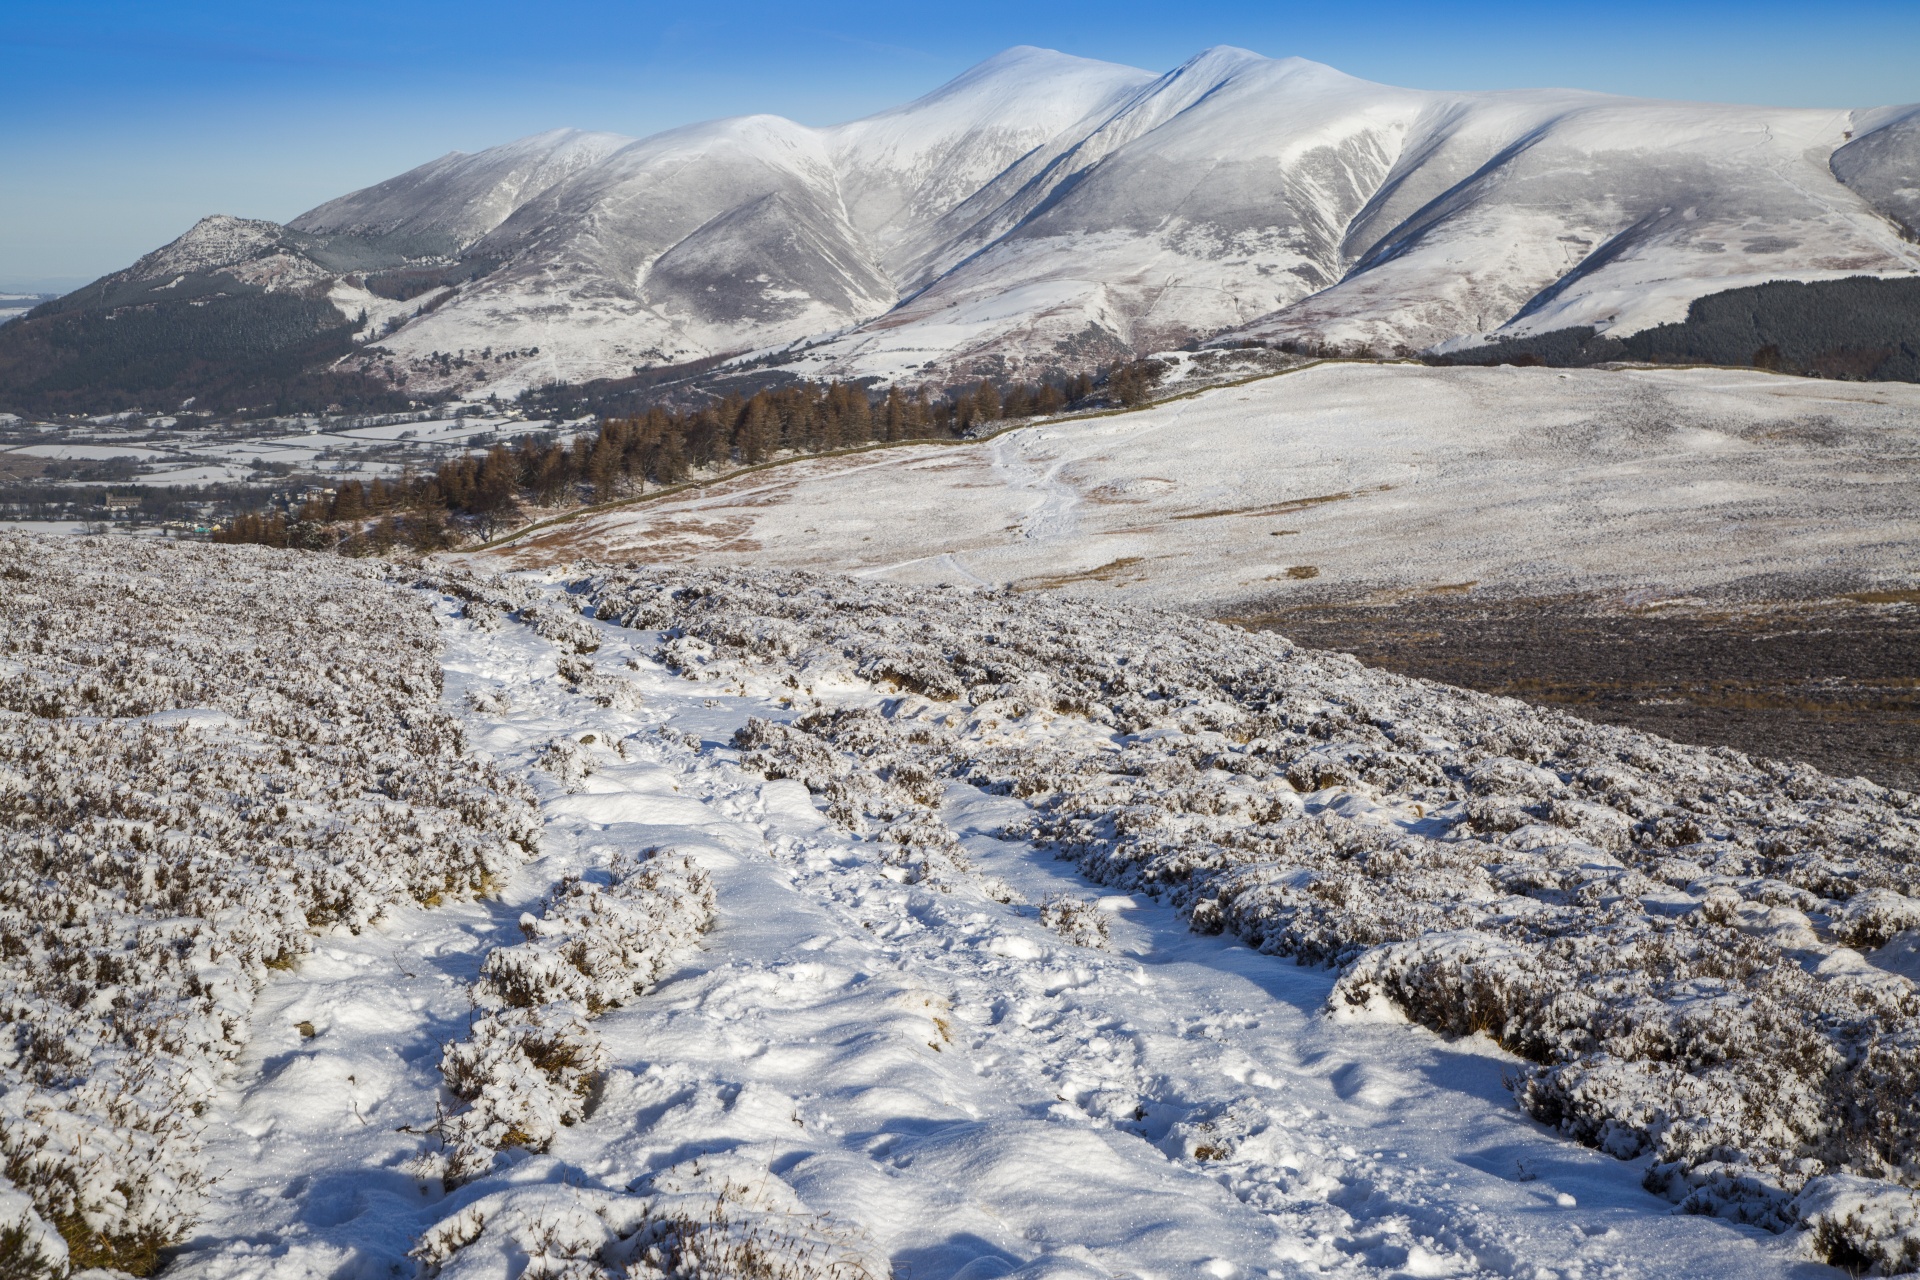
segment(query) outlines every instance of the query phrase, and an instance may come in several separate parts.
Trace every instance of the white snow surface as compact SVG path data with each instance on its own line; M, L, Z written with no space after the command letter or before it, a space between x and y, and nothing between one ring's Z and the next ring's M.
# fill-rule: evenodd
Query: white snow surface
M557 129L472 154L454 152L380 184L325 203L289 223L296 231L406 237L420 242L419 249L458 252L491 231L517 209L568 176L601 161L633 139L613 133Z
M604 1276L581 1259L645 1205L670 1207L725 1181L742 1187L740 1220L809 1233L856 1275L944 1279L1211 1276L1813 1277L1840 1274L1806 1259L1804 1240L1674 1212L1639 1186L1642 1167L1573 1146L1516 1113L1501 1077L1515 1062L1482 1037L1449 1041L1394 1020L1324 1016L1334 976L1190 932L1170 907L1092 887L1062 863L995 835L1023 806L953 783L940 806L978 870L948 885L913 884L822 814L801 785L742 772L726 744L749 715L789 718L799 694L688 683L656 663L656 636L594 622L595 664L640 697L604 708L556 672L571 650L517 624L472 625L450 599L442 603L448 705L462 709L473 746L537 788L545 823L541 852L494 901L395 911L373 928L321 938L297 970L268 983L254 1010L255 1039L209 1121L208 1159L221 1178L204 1224L166 1274L185 1280L413 1275L408 1250L437 1227L447 1277ZM589 1114L539 1155L525 1154L451 1195L407 1172L441 1101L437 1060L471 1017L467 991L488 949L520 940L516 921L559 880L656 845L691 855L714 881L719 923L655 990L596 1021L612 1066ZM1106 947L1077 946L1042 925L1034 903L1061 892L1089 901L1109 923ZM575 744L587 770L568 780L533 768L556 740ZM820 688L829 705L868 696L858 688Z

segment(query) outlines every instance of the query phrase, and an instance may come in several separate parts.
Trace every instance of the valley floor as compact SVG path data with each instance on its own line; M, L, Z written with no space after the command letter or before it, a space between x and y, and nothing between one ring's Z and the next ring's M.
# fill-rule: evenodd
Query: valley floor
M902 882L868 844L833 827L796 781L767 782L736 767L728 741L749 714L785 718L791 707L678 679L652 661L653 637L601 624L597 665L639 686L640 710L605 710L555 673L561 651L522 625L479 630L445 604L447 690L478 749L533 781L546 818L542 850L496 901L397 911L379 928L320 939L298 969L269 983L256 1012L257 1041L210 1125L218 1188L206 1222L165 1274L196 1279L410 1276L413 1240L465 1206L510 1192L586 1202L695 1161L790 1189L846 1236L869 1240L901 1280L1127 1276L1815 1277L1839 1274L1800 1255L1801 1240L1675 1212L1640 1186L1641 1167L1574 1146L1519 1114L1500 1078L1512 1061L1484 1038L1450 1041L1395 1021L1333 1021L1321 1010L1334 976L1188 931L1168 906L1104 893L1052 858L996 836L1021 803L952 784L944 810L982 874L946 892ZM541 1155L525 1154L451 1195L407 1172L438 1106L440 1045L466 1034L469 984L487 948L520 940L516 922L562 876L656 845L689 852L714 878L719 924L656 990L596 1022L614 1063L591 1114ZM1112 923L1110 948L1077 947L1041 925L1034 903L1062 891L1093 900ZM448 1263L447 1276L531 1275L526 1248L485 1237ZM533 765L556 739L577 744L590 773L562 778ZM995 899L990 876L1014 888L1012 904Z

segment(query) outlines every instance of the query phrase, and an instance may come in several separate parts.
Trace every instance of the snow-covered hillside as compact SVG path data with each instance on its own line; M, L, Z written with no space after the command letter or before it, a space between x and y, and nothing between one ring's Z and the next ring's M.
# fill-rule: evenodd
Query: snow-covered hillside
M145 1224L120 1265L202 1280L408 1275L599 1280L750 1274L792 1280L1311 1276L1829 1276L1818 1258L1913 1268L1920 1217L1902 1154L1914 1141L1915 798L1864 783L1665 741L1399 677L1202 621L1006 593L885 586L765 572L631 570L542 579L407 578L296 553L11 539L0 572L68 619L7 650L7 754L0 814L44 860L88 854L87 879L10 879L0 1209L7 1274L63 1276L93 1232ZM111 1029L76 1058L44 1051L54 1008L70 1049L86 1025ZM78 776L44 738L112 744ZM288 643L331 647L249 694ZM140 1037L183 1013L207 1044ZM51 797L90 807L84 846ZM418 845L408 813L464 835ZM198 1105L141 1110L171 1080Z
M318 235L345 234L400 242L409 256L457 255L500 225L511 214L564 179L599 162L633 140L622 135L558 129L472 154L452 153L384 182L324 204L291 221L291 229Z
M546 379L578 380L812 337L885 313L898 299L911 262L930 251L940 218L1017 160L1146 77L1146 73L1036 49L1013 49L920 100L850 125L818 131L767 115L690 126L633 143L527 203L473 251L505 258L504 266L440 309L382 342L405 361L436 351L540 348L505 371L505 390Z
M99 1267L145 1274L197 1218L205 1185L222 1172L202 1158L206 1110L234 1058L254 1042L256 996L271 974L294 968L320 930L359 931L396 905L471 897L507 875L536 840L528 793L468 754L460 726L440 708L441 672L432 620L377 568L347 562L120 539L40 539L0 534L0 969L0 1275L31 1278Z
M1081 366L1188 341L1298 341L1412 350L1588 324L1619 335L1681 318L1694 297L1759 282L1920 273L1914 167L1915 108L1825 111L1647 101L1562 90L1461 93L1405 90L1359 80L1317 63L1211 48L1163 75L1026 47L1000 54L916 102L845 125L816 129L766 115L695 124L641 140L561 129L471 155L453 154L276 226L220 220L150 257L130 276L165 289L179 260L218 270L208 252L224 244L237 272L274 288L326 278L345 313L369 312L367 369L426 390L484 382L503 393L734 352L768 352L797 374L920 382ZM448 266L440 293L368 291L366 272ZM485 364L450 370L443 356L485 352Z
M209 1156L230 1170L173 1273L186 1277L323 1276L422 1263L442 1276L696 1276L733 1250L758 1250L772 1275L850 1280L1174 1275L1813 1276L1817 1240L1896 1250L1907 1193L1878 1180L1828 1176L1794 1199L1720 1168L1584 1150L1514 1110L1502 1078L1549 1079L1479 1034L1443 1038L1396 1017L1395 995L1352 998L1403 930L1452 944L1499 937L1501 909L1536 923L1603 910L1718 954L1797 946L1829 958L1807 990L1908 992L1903 979L1793 931L1795 908L1752 895L1791 890L1733 865L1755 856L1735 808L1798 787L1799 798L1765 822L1819 822L1875 878L1912 824L1888 794L1535 714L1195 623L962 593L924 593L765 575L639 575L575 584L610 620L563 626L524 585L441 581L450 695L463 701L474 742L542 796L543 852L489 904L400 909L374 931L319 940L312 959L263 993L262 1035L217 1111ZM604 1074L586 1106L441 1187L436 1113L487 1022L502 953L547 945L579 894L612 895L651 849L697 867L712 889L713 921L695 944L670 950L656 990L625 996L575 1031ZM1125 825L1080 836L1078 867L1029 842L1068 821L1091 786ZM1245 843L1217 868L1219 831L1309 833L1284 863ZM1599 822L1609 804L1643 806L1642 822L1681 841L1613 842ZM1307 933L1348 949L1348 976L1282 960ZM1740 1214L1782 1227L1797 1213L1835 1222L1829 1237L1737 1226ZM1681 1021L1714 1003L1706 987L1660 994ZM1273 723L1240 744L1234 719L1262 699ZM1676 1214L1657 1190L1735 1219ZM1698 834L1661 817L1678 796ZM1190 932L1214 903L1224 935ZM1704 799L1737 773L1743 799ZM1466 870L1481 860L1497 870L1495 891ZM1712 1067L1731 1079L1769 1059Z
M991 440L912 446L846 457L812 459L561 523L488 553L529 567L588 558L798 567L908 582L1013 585L1233 617L1287 600L1425 591L1776 596L1915 587L1920 553L1920 387L1856 384L1723 370L1603 371L1327 363L1120 414L1020 426ZM1207 356L1183 360L1166 385L1181 383Z

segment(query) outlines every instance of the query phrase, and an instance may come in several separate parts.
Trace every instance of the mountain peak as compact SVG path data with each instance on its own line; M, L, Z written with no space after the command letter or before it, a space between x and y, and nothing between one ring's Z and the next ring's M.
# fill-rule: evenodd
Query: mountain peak
M214 270L231 266L278 247L285 240L286 230L277 223L225 214L215 214L201 218L185 233L139 260L125 273L128 278L138 280Z
M1139 69L1023 44L1006 49L978 63L918 99L841 127L852 128L874 122L964 112L978 125L984 112L987 122L1058 131L1113 94L1152 81L1152 74Z
M1200 69L1237 69L1245 66L1263 64L1275 61L1266 56L1238 46L1220 44L1205 49L1189 58L1177 68L1176 72Z

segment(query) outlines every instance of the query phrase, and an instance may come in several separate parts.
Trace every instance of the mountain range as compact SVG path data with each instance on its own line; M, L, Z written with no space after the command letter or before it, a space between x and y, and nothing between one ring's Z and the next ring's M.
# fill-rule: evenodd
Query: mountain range
M847 124L818 129L766 114L699 123L641 139L567 129L437 160L278 224L216 215L129 267L0 329L0 393L145 377L151 398L186 389L179 362L258 359L416 395L505 393L736 356L803 376L934 383L1079 369L1185 343L1292 342L1389 353L1449 352L1583 326L1616 338L1683 319L1697 298L1771 281L1920 276L1920 106L1816 110L1651 101L1577 91L1435 92L1376 85L1309 61L1214 47L1163 75L1025 46L999 54L917 101ZM139 361L100 355L138 332Z

